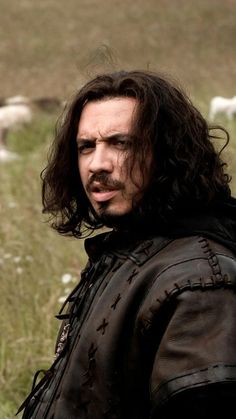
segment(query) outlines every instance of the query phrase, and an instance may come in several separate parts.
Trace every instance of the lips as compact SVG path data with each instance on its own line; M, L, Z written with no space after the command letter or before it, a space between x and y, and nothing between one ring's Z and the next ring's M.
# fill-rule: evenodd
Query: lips
M97 202L103 202L107 201L111 199L116 195L117 191L118 190L112 190L114 191L92 192L91 195L92 199Z
M115 188L108 185L101 184L100 182L93 182L89 187L89 193L92 199L97 202L103 202L107 201L111 199L117 194L118 190L119 189L113 189Z

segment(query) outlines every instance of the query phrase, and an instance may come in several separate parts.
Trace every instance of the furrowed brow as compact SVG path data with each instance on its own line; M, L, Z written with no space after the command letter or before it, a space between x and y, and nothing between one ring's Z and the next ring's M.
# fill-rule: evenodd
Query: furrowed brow
M78 137L77 136L76 141L79 145L79 143L91 142L95 142L96 140L97 139L89 138L82 137Z
M126 133L116 133L97 139L98 138L93 138L77 137L76 139L77 143L91 142L102 141L111 141L119 139L133 139L131 138L133 137Z
M104 141L110 142L122 140L132 140L132 136L131 136L127 133L117 133L106 137L105 139L104 137Z

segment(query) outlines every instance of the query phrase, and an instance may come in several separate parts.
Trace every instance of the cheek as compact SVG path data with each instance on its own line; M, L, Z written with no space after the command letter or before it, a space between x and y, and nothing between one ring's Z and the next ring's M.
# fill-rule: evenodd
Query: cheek
M78 169L82 185L85 186L85 185L87 181L86 171L84 167L84 166L80 160L78 162Z

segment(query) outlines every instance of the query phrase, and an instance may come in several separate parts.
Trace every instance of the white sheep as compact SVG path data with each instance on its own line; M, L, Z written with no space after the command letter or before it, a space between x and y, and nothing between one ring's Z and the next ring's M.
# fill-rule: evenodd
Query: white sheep
M7 134L10 129L15 129L20 127L31 122L32 120L32 111L30 106L26 104L22 104L11 104L0 107L0 144L5 145L6 141Z
M17 105L21 104L27 105L25 104L30 104L31 101L30 100L28 97L20 95L16 95L5 99L3 105Z
M3 162L3 163L8 162L19 159L20 158L19 155L13 152L12 152L1 146L0 147L0 163Z
M232 120L233 117L236 112L236 95L231 98L227 98L219 96L216 96L211 99L210 103L209 116L209 120L212 121L214 120L216 115L219 113L224 113L226 116L228 120Z

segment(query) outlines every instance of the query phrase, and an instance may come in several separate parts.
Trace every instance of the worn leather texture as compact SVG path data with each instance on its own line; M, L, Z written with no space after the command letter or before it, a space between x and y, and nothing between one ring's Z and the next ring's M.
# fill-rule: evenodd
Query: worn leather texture
M203 236L194 236L172 239L165 237L151 237L146 240L133 242L120 239L109 243L109 233L87 240L86 246L89 256L89 262L77 287L68 299L68 305L60 315L63 321L57 344L57 358L43 382L36 389L27 402L23 418L42 419L129 419L164 418L169 406L178 406L178 400L188 400L188 395L208 394L208 389L216 385L218 389L229 388L227 395L236 391L236 261L235 254L219 243ZM186 416L191 417L191 403L190 405Z

